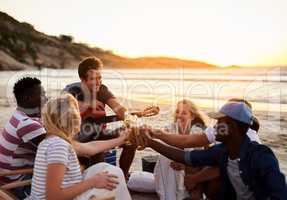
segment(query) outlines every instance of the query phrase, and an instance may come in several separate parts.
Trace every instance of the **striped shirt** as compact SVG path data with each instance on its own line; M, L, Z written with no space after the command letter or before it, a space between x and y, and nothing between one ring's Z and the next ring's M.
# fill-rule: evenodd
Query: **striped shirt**
M10 119L6 124L0 136L0 169L9 170L17 169L25 167L29 167L33 166L34 160L36 153L37 147L30 141L32 140L40 135L44 134L45 130L39 118L32 118L28 116L22 111L16 110ZM19 176L13 176L8 178L15 180L19 178Z
M68 142L61 138L57 136L50 136L42 141L39 145L35 161L34 170L32 181L32 185L31 194L29 199L34 200L42 200L46 199L46 184L47 166L50 164L56 164L54 163L62 164L66 166L66 170L62 182L61 188L66 188L78 183L82 182L83 178L80 169L80 167L77 156L72 146Z

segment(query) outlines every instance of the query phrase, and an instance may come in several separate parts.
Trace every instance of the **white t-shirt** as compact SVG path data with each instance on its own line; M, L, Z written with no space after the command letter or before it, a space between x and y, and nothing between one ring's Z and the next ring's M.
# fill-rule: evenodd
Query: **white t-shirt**
M255 200L254 194L253 193L248 186L245 185L240 175L241 172L239 168L239 161L238 159L232 160L230 158L228 159L227 172L228 176L231 183L233 187L236 192L237 198L237 200Z
M215 129L211 126L210 126L206 128L204 132L205 133L207 138L209 142L210 143L214 143L218 142L216 140L216 133ZM259 143L261 143L261 142L258 136L257 132L252 129L249 128L247 132L247 136L249 137L251 141L255 141Z
M61 138L57 136L50 136L42 141L39 145L36 156L32 181L31 195L30 195L29 199L46 200L46 182L47 168L48 164L56 163L65 164L66 168L65 174L62 183L61 188L66 188L81 182L83 178L77 156L75 152L70 143Z

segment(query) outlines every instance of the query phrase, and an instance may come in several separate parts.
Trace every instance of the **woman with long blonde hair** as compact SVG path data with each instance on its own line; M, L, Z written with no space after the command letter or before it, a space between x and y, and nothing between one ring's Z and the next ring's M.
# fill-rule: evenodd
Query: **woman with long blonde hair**
M198 107L191 101L187 99L182 99L184 100L180 100L177 104L177 107L174 116L174 120L175 130L176 130L178 134L190 134L191 132L195 133L200 131L205 128L206 128L206 121L205 117L200 111Z
M75 199L79 200L95 198L100 199L103 197L113 197L118 200L124 199L128 200L131 199L130 195L127 189L124 176L122 172L118 167L112 166L106 163L99 163L89 168L82 174L75 149L80 153L88 152L93 153L106 150L113 147L118 146L124 143L127 137L125 132L118 138L103 142L92 144L97 146L73 143L73 139L75 134L79 133L81 120L77 101L71 94L63 94L59 97L51 100L43 107L42 116L44 126L47 132L47 136L39 145L35 161L30 199L45 200L43 199L54 200Z
M183 164L177 163L161 155L160 155L155 167L155 172L154 170L155 178L155 182L156 190L161 200L181 200L190 196L186 190L184 185L185 167ZM205 121L203 116L200 112L198 108L191 100L183 99L177 103L177 107L174 116L174 123L167 127L165 131L171 134L190 134L194 133L201 132L205 129Z

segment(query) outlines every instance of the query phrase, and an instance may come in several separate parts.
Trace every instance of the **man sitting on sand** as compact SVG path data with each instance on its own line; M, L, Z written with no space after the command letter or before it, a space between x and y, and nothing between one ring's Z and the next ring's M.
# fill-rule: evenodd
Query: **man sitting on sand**
M247 136L247 132L252 122L252 114L250 109L244 103L238 102L228 102L221 108L219 112L209 114L210 117L218 120L216 126L216 140L223 143L214 146L207 150L202 150L186 151L172 147L152 139L150 135L153 131L148 129L143 129L142 140L145 146L149 146L160 153L173 160L179 162L194 166L219 166L220 168L222 186L220 195L217 199L225 200L246 199L257 200L278 199L283 200L287 199L287 189L285 177L280 171L278 161L271 149L266 146L250 140Z
M77 139L82 142L85 142L97 139L98 140L102 140L111 139L119 136L118 131L107 131L105 123L98 123L106 116L105 107L107 105L114 111L117 116L117 118L123 120L125 115L126 109L120 104L116 98L108 88L108 87L102 84L102 78L101 71L103 67L103 63L98 58L90 57L83 60L79 65L78 70L78 74L81 81L69 85L63 90L72 94L78 101L81 113L82 120L81 131ZM128 176L129 169L134 158L136 149L133 145L123 145L123 150L119 161L120 167L123 171L126 177ZM102 152L92 159L95 161L98 162L104 161L104 155ZM141 113L134 113L140 116L143 114Z
M2 134L0 134L0 170L12 170L33 167L35 157L38 144L45 138L45 131L40 120L40 113L41 107L46 101L45 91L41 85L41 81L36 78L26 77L19 80L14 86L14 90L13 90L17 103L17 107L10 119L6 124ZM24 188L19 188L14 190L15 195L20 199L23 199L30 190L29 186ZM8 182L25 179L29 177L22 175L13 176L5 177L3 181Z

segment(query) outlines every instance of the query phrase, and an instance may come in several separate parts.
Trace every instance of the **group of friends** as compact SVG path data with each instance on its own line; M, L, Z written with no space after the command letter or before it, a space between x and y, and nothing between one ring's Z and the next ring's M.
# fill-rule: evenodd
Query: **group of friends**
M124 120L127 109L122 105L108 88L103 84L101 71L103 67L102 61L94 57L90 57L83 60L78 67L79 82L67 85L59 96L48 100L40 80L34 77L24 77L15 83L13 90L17 104L16 109L0 134L0 170L13 170L33 167L33 175L19 175L3 177L0 181L7 182L18 180L32 179L32 185L15 189L11 192L20 199L40 200L49 199L74 199L78 200L89 199L107 199L130 200L131 198L126 182L129 178L129 170L134 158L138 146L151 148L160 153L159 157L154 170L156 191L161 200L209 199L214 200L266 200L270 199L287 200L287 189L285 177L280 170L278 161L271 149L261 143L258 136L259 122L252 112L252 105L244 99L230 99L222 106L218 112L208 113L209 118L217 120L215 125L208 124L206 118L192 101L185 99L178 102L174 116L174 120L169 126L162 129L156 129L146 126L138 127L139 133L136 138L131 138L133 129L125 127L114 130L109 130L106 125L107 119L105 107L109 106L114 112L116 116L115 120ZM120 146L122 150L119 161L119 168L104 162L106 151ZM140 112L130 113L141 117L159 113L159 108L148 108Z

